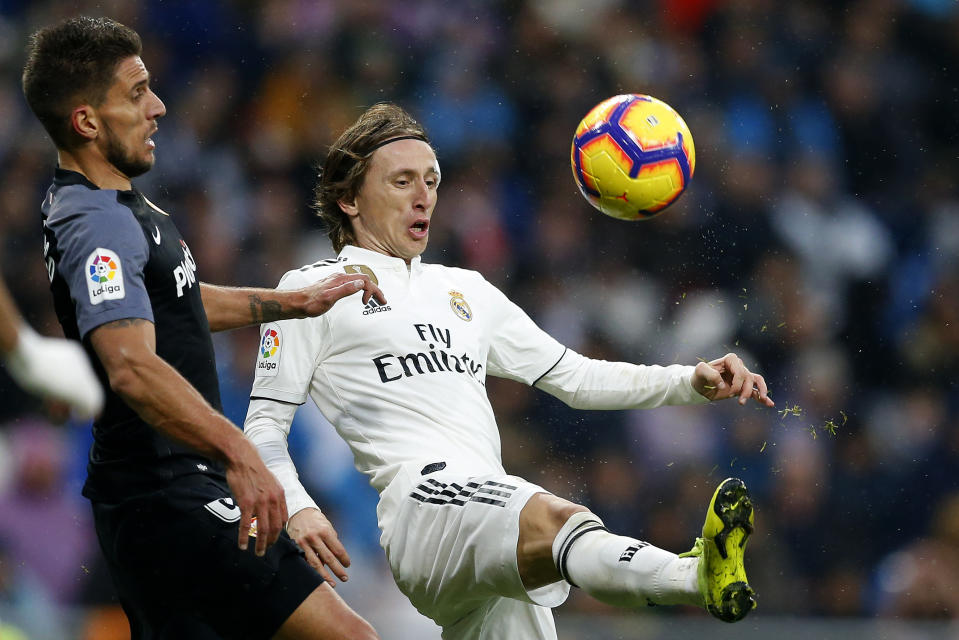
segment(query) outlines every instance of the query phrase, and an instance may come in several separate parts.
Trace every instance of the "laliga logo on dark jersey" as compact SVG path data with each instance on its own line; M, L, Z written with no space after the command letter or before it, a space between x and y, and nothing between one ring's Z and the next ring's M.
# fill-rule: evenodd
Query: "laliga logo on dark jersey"
M125 298L124 279L123 275L122 262L118 254L108 249L101 247L92 252L87 259L86 265L87 273L86 282L91 305L97 305L106 300L116 300Z
M184 258L178 266L174 269L173 273L177 289L177 298L182 297L184 292L184 288L192 287L196 280L196 264L188 247L181 238L180 242L183 252Z

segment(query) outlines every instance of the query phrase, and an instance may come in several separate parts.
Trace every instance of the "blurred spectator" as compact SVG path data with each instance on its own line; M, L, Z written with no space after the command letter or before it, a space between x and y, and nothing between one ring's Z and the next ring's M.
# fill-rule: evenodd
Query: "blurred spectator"
M62 605L72 603L94 550L89 510L80 497L65 492L66 438L63 430L38 420L24 420L6 428L14 475L8 488L0 497L0 511L4 516L0 523L0 536L8 552L24 570L34 577L53 601ZM38 544L37 532L47 532L51 535L50 544Z
M26 640L32 638L67 638L66 620L57 605L51 598L48 592L28 568L18 562L16 554L12 554L3 542L0 542L0 637L4 640Z
M884 616L896 617L945 618L959 618L959 589L954 578L959 572L959 493L953 493L941 502L934 519L929 535L914 541L885 558L878 568L876 612Z

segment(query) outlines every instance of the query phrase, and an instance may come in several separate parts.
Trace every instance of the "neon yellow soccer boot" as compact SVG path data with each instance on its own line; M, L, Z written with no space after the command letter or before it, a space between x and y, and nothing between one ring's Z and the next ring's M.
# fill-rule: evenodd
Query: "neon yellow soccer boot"
M702 531L702 537L697 539L692 550L679 556L684 557L700 557L698 576L699 589L704 596L706 609L715 617L726 622L735 622L742 619L757 606L754 590L748 585L744 565L744 553L747 539L753 531L754 513L748 490L742 480L729 477L719 485L711 499Z

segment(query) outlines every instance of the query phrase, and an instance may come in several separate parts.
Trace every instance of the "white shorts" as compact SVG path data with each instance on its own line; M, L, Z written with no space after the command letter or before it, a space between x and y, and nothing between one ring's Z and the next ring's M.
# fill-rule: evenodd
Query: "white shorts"
M550 607L561 605L568 596L570 585L562 581L528 592L522 584L516 559L520 512L533 495L547 492L539 486L510 475L465 476L451 472L441 471L422 477L400 502L388 536L383 537L384 547L397 585L419 611L443 627L443 640L556 638Z

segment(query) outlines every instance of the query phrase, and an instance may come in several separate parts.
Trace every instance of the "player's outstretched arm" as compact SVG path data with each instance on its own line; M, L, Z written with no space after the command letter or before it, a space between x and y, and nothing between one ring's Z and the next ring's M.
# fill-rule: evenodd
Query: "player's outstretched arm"
M696 365L691 382L694 389L703 396L712 401L736 397L741 405L745 405L751 396L757 403L771 408L776 405L768 395L766 383L761 375L750 372L741 359L735 353L729 353L710 362L701 362Z
M283 320L318 316L329 310L338 300L362 290L364 305L373 296L382 304L387 303L383 293L367 275L342 273L328 276L307 287L293 290L283 290L225 287L201 283L201 294L211 331L222 331L249 325Z
M90 332L91 343L108 375L111 388L148 423L166 435L226 465L228 482L241 513L239 533L239 547L246 550L251 518L257 516L256 553L263 556L267 547L276 541L287 519L286 503L282 487L263 463L256 450L237 428L211 406L193 386L155 352L155 333L153 323L137 317L105 323Z
M67 340L40 336L24 323L5 286L0 281L0 352L11 376L25 389L39 395L68 403L78 418L91 418L101 411L104 399L103 392L84 351L78 343Z

